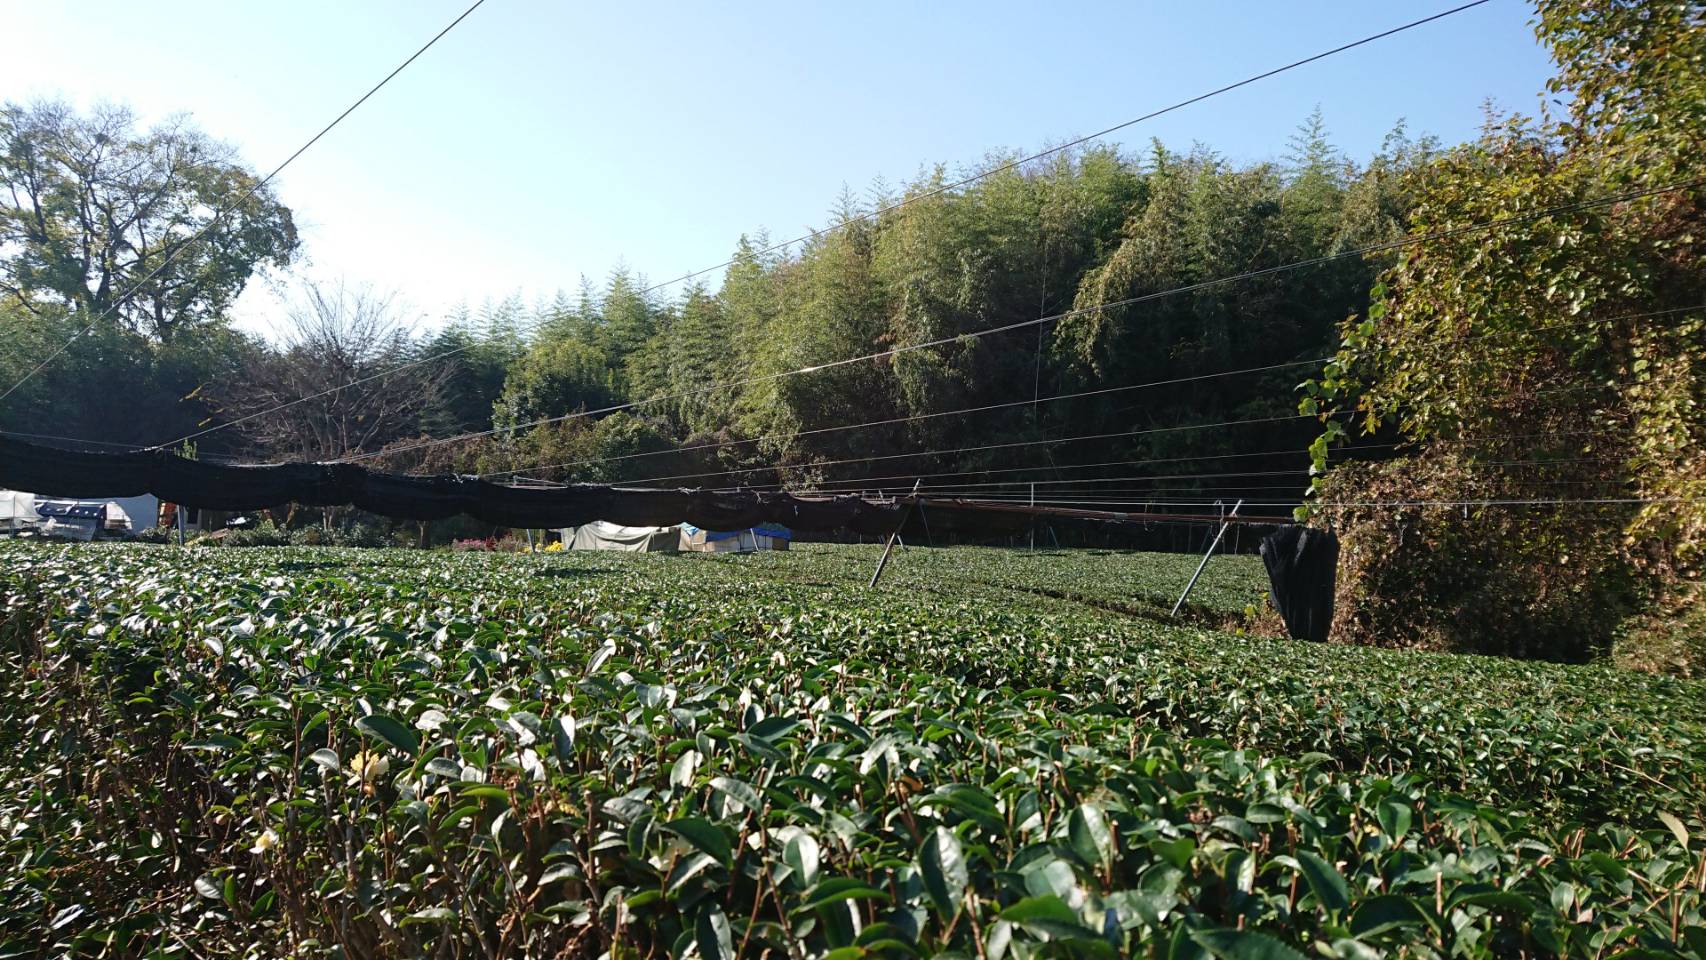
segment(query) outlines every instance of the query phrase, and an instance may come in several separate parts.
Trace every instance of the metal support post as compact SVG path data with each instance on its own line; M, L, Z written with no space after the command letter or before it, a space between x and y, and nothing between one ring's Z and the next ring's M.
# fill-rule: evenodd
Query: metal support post
M525 531L528 544L528 552L531 554L535 552L535 546L533 534L531 528L527 528Z
M918 504L918 499L913 499L909 503L893 531L888 536L883 552L867 588L875 588L889 560L896 542L900 537L900 531L911 514ZM915 484L913 495L915 498L921 482L919 479Z
M178 546L183 546L185 542L185 507L181 504L175 504L175 514L177 522L178 542Z
M1170 612L1169 617L1175 617L1203 572L1208 562L1243 503L1241 498L1222 522L1220 528L1212 541L1182 594Z
M1029 540L1029 550L1034 553L1036 545L1036 537L1035 537L1037 521L1033 513L1030 523ZM1029 484L1029 505L1034 509L1036 502L1036 483Z
M891 555L895 542L898 537L900 524L894 529L888 537L878 564L868 585L869 588L874 588L881 576ZM904 517L900 523L904 524Z

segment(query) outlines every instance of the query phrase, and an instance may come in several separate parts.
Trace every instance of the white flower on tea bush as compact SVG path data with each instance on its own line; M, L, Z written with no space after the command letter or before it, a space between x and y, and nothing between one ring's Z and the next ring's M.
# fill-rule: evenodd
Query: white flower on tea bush
M348 760L347 768L352 774L349 780L350 785L369 785L389 771L389 761L385 755L376 751L358 751Z
M264 855L279 844L280 838L275 830L268 828L258 835L250 852L257 855Z

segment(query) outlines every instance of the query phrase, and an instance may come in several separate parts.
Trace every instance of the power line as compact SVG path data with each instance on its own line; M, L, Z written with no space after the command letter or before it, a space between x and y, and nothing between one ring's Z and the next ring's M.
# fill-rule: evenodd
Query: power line
M56 441L67 446L54 446L58 449L75 452L80 448L97 447L106 447L132 453L153 450L157 448L122 442L91 440L84 438L4 430L0 430L0 436L6 436L29 440ZM197 459L202 461L225 464L235 463L235 459L219 455L198 454Z
M1211 379L1314 365L1329 361L1333 357L1321 357L1122 386L1074 392L1028 401L1014 401L789 432L605 457L596 457L551 464L535 464L515 469L479 474L484 478L516 475L524 471L559 469L708 450L845 431L909 423L950 416L965 415L1057 401L1118 393L1163 386L1171 386ZM1586 318L1535 327L1442 338L1413 346L1417 350L1428 350L1494 338L1569 328L1595 323L1613 323L1705 309L1706 305L1692 305L1602 319Z
M1475 0L1469 3L1362 38L1175 103L1093 133L1012 161L1008 161L953 182L903 199L887 206L851 217L823 230L814 230L793 239L769 245L750 254L759 256L815 239L853 224L877 218L911 204L941 196L987 178L1077 147L1163 115L1329 57L1482 5L1489 0ZM734 265L741 259L736 257L645 288L641 293L647 293Z
M1166 495L1198 495L1259 490L1280 491L1298 489L1295 484L1251 484L1243 485L1159 487L1155 488L1128 488L1088 491L1082 494L1069 490L1037 491L1038 498L1068 498L1073 502L1147 502ZM994 491L980 490L976 488L944 487L919 489L916 495L932 497L973 497L1025 502L1030 496L1024 489ZM905 497L914 493L910 487L883 487L868 491L876 495Z
M1064 486L1069 484L1120 483L1233 478L1243 476L1262 478L1277 476L1308 474L1306 469L1223 474L1140 475L1091 479L1043 482L1013 481L945 485L919 488L918 493L940 496L959 492L969 495L981 490L990 495L1024 497L1028 488L1035 486L1039 495L1096 497L1146 495L1171 489L1192 493L1265 489L1304 490L1294 484L1232 484L1211 487L1159 488L1132 487L1083 489L1081 494ZM1617 478L1601 479L1550 479L1528 478L1521 481L1525 484L1575 486L1602 486L1634 482ZM913 488L904 484L859 488L882 494L909 494ZM1531 465L1549 465L1562 461L1534 461ZM815 493L823 491L798 491L802 493Z
M1292 498L1264 501L1249 499L1249 491L1296 489L1289 485L1240 485L1197 488L1177 487L1081 494L1070 491L1038 491L1034 497L1025 491L933 490L927 488L914 492L909 488L889 488L869 492L870 496L903 499L914 496L930 500L968 499L1008 503L1138 505L1198 504L1211 495L1218 501L1231 502L1235 496L1253 505L1261 504L1299 506L1307 499L1302 495ZM1555 487L1597 487L1601 489L1622 484L1575 481L1530 481L1538 486Z
M1011 487L1037 489L1043 492L1060 494L1066 492L1058 488L1089 484L1168 481L1182 481L1247 477L1253 478L1309 474L1311 470L1306 467L1296 469L1208 473L1138 474L1107 477L948 483L919 489L920 493ZM1486 461L1487 466L1554 466L1582 463L1616 463L1621 458L1605 457L1573 457ZM838 482L869 491L906 493L914 488L905 484L875 485L857 480ZM1593 484L1628 482L1601 479L1579 480L1529 480L1538 483ZM1091 495L1146 492L1142 487L1123 490L1100 489L1085 491ZM1024 469L1077 469L1105 464L1075 465L1023 468ZM1229 490L1259 489L1258 485L1239 485L1221 488ZM901 479L920 480L930 478L929 474L907 476ZM799 492L849 492L819 490ZM1145 461L1137 461L1131 465L1142 465ZM1283 489L1294 489L1288 483ZM753 489L736 487L729 490Z
M888 480L903 481L948 477L993 475L1031 471L1057 471L1111 467L1124 467L1174 463L1305 455L1306 451L1296 446L1274 450L1220 454L1210 454L1134 460L1130 459L1071 465L1042 464L1017 467L974 469L918 474L901 474L849 479L823 481L817 489L823 489L830 485L838 487L868 487L875 482ZM1496 435L1433 441L1429 442L1456 445L1530 439L1604 435L1606 431L1596 430ZM1416 442L1411 440L1393 441L1335 446L1334 451L1387 449L1409 445ZM760 490L786 487L782 482L717 488L723 490ZM1053 481L1037 480L1038 484ZM1232 475L1248 475L1241 472Z
M854 463L864 463L913 457L934 456L1093 440L1110 439L1257 424L1277 423L1300 420L1324 420L1320 416L1312 414L1297 414L1243 419L1211 423L1189 424L1138 430L962 447L949 449L850 458L795 465L794 469L823 467ZM781 469L773 466L764 466L647 478L629 483L639 484L713 476L729 476ZM1604 388L1605 384L1594 383L1532 391L1529 397ZM1345 411L1331 416L1349 414ZM1051 469L1046 466L1031 469ZM1552 437L1565 434L1547 434ZM856 479L844 482L860 482Z
M1317 419L1313 415L1297 414L1199 424L1193 424L1077 436L962 447L943 450L922 451L825 461L798 466L816 468L853 463L863 463L916 457L935 456L1095 440L1125 438L1138 436L1247 425ZM648 478L630 482L634 484L645 484L672 480L754 473L778 468L772 467L754 467L720 471L713 471Z
M512 475L525 471L556 469L712 449L859 429L916 422L949 416L966 415L1060 400L1075 399L1164 386L1170 386L1231 376L1264 372L1323 363L1329 358L1308 359L1130 385L1082 391L1026 401L1013 401L952 410L926 413L763 436L601 458L592 458L556 464L540 465L482 474L483 478Z
M1301 455L1305 452L1297 447L1270 451L1139 460L1108 461L1075 465L1044 464L1021 467L961 470L936 473L918 473L822 481L811 488L810 493L850 493L870 488L878 480L903 480L918 481L935 477L972 476L1031 471L1058 472L1068 470L1244 458ZM1307 415L1292 417L1255 418L1206 424L1196 424L1121 433L1058 438L1012 443L846 459L802 466L827 466L902 458L945 455L984 450L1101 439L1144 434L1264 423L1292 419L1313 419ZM1310 473L1310 467L1293 470L1267 471L1236 471L1223 473L1159 475L1157 479L1183 479L1260 476ZM991 486L1100 483L1129 478L1085 478L1063 479L1055 478L980 484L963 483L959 486ZM733 475L779 469L774 467L756 467L722 471L648 478L629 482L634 485L707 476ZM1601 436L1607 431L1568 431L1438 442L1445 443L1487 442L1528 437ZM1489 465L1553 465L1568 462L1616 462L1612 459L1587 457L1499 461L1489 461ZM786 489L785 482L753 485L739 484L715 488L722 490ZM1402 446L1415 441L1405 441L1341 447L1337 449L1367 449ZM1567 392L1578 388L1568 387L1536 393Z
M1184 521L1251 524L1288 524L1292 522L1288 517L1260 516L1235 516L1225 513L1225 501L1180 501L1143 503L1144 511L1122 511L1087 509L1069 505L1012 503L998 501L961 499L936 501L938 506L968 507L1022 515L1052 516L1121 522L1145 522ZM1706 503L1702 500L1682 498L1639 498L1563 499L1549 499L1390 501L1367 501L1345 505L1402 508L1406 507L1475 508L1538 506L1586 506L1637 505L1663 503ZM1150 512L1157 506L1217 510L1221 512L1196 514ZM1252 507L1289 507L1289 503L1263 503L1245 499L1242 505Z
M1612 505L1687 504L1706 503L1704 499L1676 497L1624 498L1465 499L1461 500L1374 500L1352 501L1314 501L1309 506L1328 508L1374 507L1382 508L1423 507L1483 507ZM1296 502L1282 501L1246 501L1246 506L1259 507L1263 506L1280 507L1296 506ZM1176 505L1212 505L1208 504L1171 504Z
M974 183L1049 156L1066 151L1160 116L1358 47L1422 26L1484 4L1490 0L1473 1L1339 46L1172 104L1079 138L984 170L956 181L844 220L832 226L753 251L751 255L760 256L840 230L855 223L878 217L914 203L944 195ZM467 344L429 357L405 363L266 411L214 426L171 442L175 444L303 402L321 397L422 364L456 355L472 348L473 344ZM738 262L738 257L641 289L642 296L668 286L725 268Z
M233 210L266 186L303 153L322 138L483 4L485 0L476 1L276 167L266 176L253 184L239 196L219 209L207 224L170 252L155 269L125 291L112 304L4 392L0 396L3 401L61 355L105 318L121 307L149 282L159 275L185 250L209 232Z
M1549 207L1530 212L1383 242L1298 261L1286 263L1055 314L1048 317L1025 320L781 372L720 383L569 414L547 417L501 427L347 456L339 462L352 462L539 426L627 410L650 404L763 383L997 334L1095 312L1135 305L1227 284L1364 255L1389 251L1473 232L1534 221L1558 213L1589 209L1683 190L1706 184L1705 177Z
M111 447L129 451L144 449L143 446L119 442L101 441L56 435L0 430L0 435L35 440L47 440L91 446Z

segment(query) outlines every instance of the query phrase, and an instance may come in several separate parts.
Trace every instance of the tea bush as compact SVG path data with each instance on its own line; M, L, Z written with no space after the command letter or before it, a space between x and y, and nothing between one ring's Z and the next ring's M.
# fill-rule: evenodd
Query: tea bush
M1652 955L1702 951L1706 710L1701 685L1598 667L1570 667L1241 638L994 585L1041 562L993 551L907 551L875 593L855 583L875 552L857 547L735 558L567 553L521 556L284 548L208 552L155 547L0 544L1 721L12 740L0 782L0 933L10 955L1176 957ZM1054 557L1057 582L1171 579L1171 559Z

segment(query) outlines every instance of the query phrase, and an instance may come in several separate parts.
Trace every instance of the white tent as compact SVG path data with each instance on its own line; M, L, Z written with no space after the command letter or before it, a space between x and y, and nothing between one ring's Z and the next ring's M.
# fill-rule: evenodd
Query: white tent
M109 500L108 528L124 532L136 533L158 525L160 506L158 498L149 494ZM116 519L125 521L124 525L115 527L112 522Z
M0 531L15 533L35 528L40 525L42 519L36 510L34 494L18 491L0 490Z
M595 521L578 527L563 528L561 532L564 543L572 550L608 550L630 552L676 552L679 545L679 532L677 527L624 526L600 521Z

